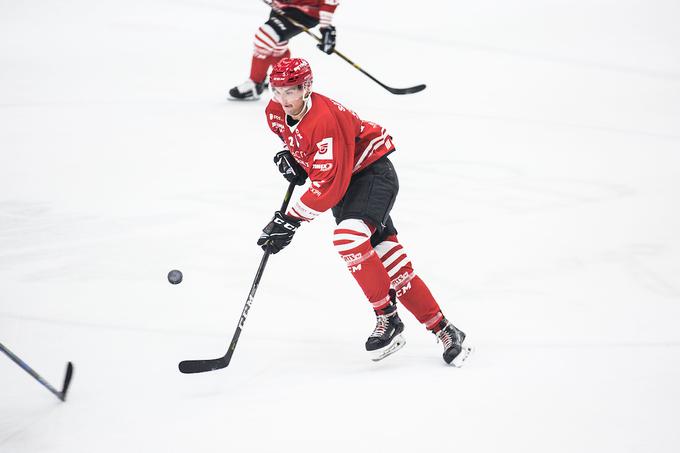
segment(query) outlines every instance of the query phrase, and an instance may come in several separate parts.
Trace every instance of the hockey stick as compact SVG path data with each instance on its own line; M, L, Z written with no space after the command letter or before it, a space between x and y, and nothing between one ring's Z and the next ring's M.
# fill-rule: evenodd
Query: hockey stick
M62 390L58 391L53 387L28 365L4 346L1 342L0 344L0 350L6 354L11 359L23 369L62 401L65 401L67 392L69 387L73 372L73 363L68 362Z
M214 359L196 360L186 360L179 363L179 370L185 374L206 372L224 368L228 366L235 349L259 284L261 278L270 255L270 251L265 251L251 287L250 292L246 301L240 318L230 344L226 353L223 357ZM291 182L285 194L281 209L282 212L286 210L296 184Z
M413 94L421 91L425 89L426 85L422 84L406 88L394 88L386 85L373 76L336 49L334 49L333 52L352 66L391 93L397 95ZM274 6L272 2L268 0L261 0L266 4L271 7L276 14L286 19L312 37L318 42L322 42L322 40L308 28L286 15L284 11Z

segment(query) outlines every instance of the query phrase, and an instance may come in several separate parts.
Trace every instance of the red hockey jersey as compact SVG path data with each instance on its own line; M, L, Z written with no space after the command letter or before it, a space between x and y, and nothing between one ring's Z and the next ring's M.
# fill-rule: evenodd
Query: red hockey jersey
M288 209L288 215L309 221L337 204L343 197L347 189L352 175L362 170L377 160L395 149L391 138L384 128L374 123L361 120L357 114L331 99L317 93L312 93L308 111L296 125L290 127L286 121L286 115L280 104L271 100L266 108L267 121L271 130L280 137L296 160L306 171L312 183L297 203Z
M322 26L330 24L333 14L339 3L339 0L274 0L273 3L276 8L294 8L299 10L310 16L317 18Z

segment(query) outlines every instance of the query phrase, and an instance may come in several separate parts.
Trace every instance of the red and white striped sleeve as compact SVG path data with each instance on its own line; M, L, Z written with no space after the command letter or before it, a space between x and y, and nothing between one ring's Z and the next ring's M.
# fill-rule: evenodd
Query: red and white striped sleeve
M339 3L339 0L320 0L319 13L319 23L320 27L325 27L331 25L334 13Z

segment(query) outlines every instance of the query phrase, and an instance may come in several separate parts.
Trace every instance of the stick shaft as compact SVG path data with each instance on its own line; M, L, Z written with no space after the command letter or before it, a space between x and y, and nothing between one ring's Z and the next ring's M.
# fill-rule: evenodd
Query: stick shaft
M5 353L8 357L18 365L25 371L56 396L63 401L63 396L61 392L57 390L43 378L25 362L8 349L0 342L0 350Z

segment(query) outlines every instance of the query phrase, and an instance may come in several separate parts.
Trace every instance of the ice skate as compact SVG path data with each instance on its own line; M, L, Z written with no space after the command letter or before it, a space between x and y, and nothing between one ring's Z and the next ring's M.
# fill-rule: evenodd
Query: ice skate
M366 341L366 349L369 353L373 361L378 361L392 354L402 348L405 344L405 340L401 334L404 329L404 325L398 315L393 293L390 293L392 300L386 308L380 310L376 310L376 325L373 332Z
M247 100L258 100L264 89L264 84L260 83L261 84L256 83L249 79L241 84L229 90L229 99L242 101Z
M465 342L466 334L444 319L439 324L439 330L435 334L442 343L444 348L443 358L446 363L458 367L462 367L464 363L468 358L472 351L472 347Z

